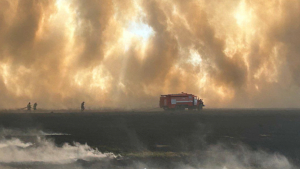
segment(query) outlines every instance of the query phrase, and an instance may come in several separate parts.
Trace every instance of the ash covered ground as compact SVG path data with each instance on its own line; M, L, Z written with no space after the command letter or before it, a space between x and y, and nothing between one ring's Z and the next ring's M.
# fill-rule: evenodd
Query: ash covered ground
M0 116L0 168L11 168L122 168L189 168L193 169L200 168L221 168L300 168L300 110L258 109L233 109L207 109L200 112L196 111L183 111L165 112L161 111L151 112L89 112L55 111L31 112L1 111Z

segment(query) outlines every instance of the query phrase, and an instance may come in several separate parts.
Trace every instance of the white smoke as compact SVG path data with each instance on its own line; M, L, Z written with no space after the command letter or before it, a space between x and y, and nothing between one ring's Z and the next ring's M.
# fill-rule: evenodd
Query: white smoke
M19 163L26 163L39 162L57 164L65 164L74 162L78 160L82 160L89 161L95 160L110 159L116 157L111 153L102 153L97 150L92 148L86 144L82 144L74 142L72 145L67 143L61 146L56 145L53 140L43 137L46 135L51 135L66 134L60 133L55 133L45 132L37 130L27 131L23 132L19 130L2 129L0 132L0 164ZM21 139L24 137L28 137L32 137L29 141L25 141Z
M298 168L291 163L288 158L278 153L271 153L260 150L254 150L242 144L227 146L223 144L219 144L208 146L200 151L190 152L178 162L173 162L172 159L166 161L166 166L157 166L154 159L154 161L148 160L142 157L142 160L134 159L128 163L124 157L126 165L117 165L110 162L117 159L113 153L102 153L86 144L75 143L71 144L66 143L61 146L57 146L53 140L47 139L42 135L34 135L34 133L46 133L38 130L24 132L22 136L20 136L21 131L13 130L7 130L3 129L0 133L0 168L10 169L13 168L41 168L45 169L60 168L76 168L81 169L88 168L92 169L101 168L129 168L127 169L160 168L189 169L255 169L259 168L270 169L294 169ZM31 137L35 137L34 141L25 141L21 138L27 134ZM51 135L51 131L47 133Z
M187 164L179 163L177 169L237 169L256 169L260 168L267 169L292 169L297 168L284 156L277 153L270 153L260 150L252 150L244 145L238 145L234 148L230 148L222 144L218 144L209 147L205 152L201 152L197 154L192 158L188 162Z
M83 145L78 143L73 143L75 145L65 144L61 147L56 146L53 142L43 138L39 137L37 143L25 143L17 138L6 140L0 140L0 162L4 163L17 162L35 162L58 163L70 163L75 161L79 159L87 160L91 160L113 157L113 154L104 154L95 149L92 148L86 144Z
M0 141L0 149L2 149L8 147L19 147L24 148L28 147L32 145L32 143L25 143L19 140L19 139L14 138L10 140L4 140Z

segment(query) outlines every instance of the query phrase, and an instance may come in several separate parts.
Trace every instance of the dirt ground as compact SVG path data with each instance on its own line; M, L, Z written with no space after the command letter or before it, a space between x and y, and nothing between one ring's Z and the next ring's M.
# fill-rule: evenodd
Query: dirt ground
M55 141L56 145L61 145L67 142L71 143L75 141L83 144L86 143L92 147L104 152L120 153L131 158L144 158L142 157L161 158L169 157L173 158L187 156L195 152L203 150L208 146L212 145L223 144L229 147L234 147L241 144L246 146L253 150L261 150L272 153L280 153L297 164L299 163L300 151L300 110L258 109L205 109L201 112L195 111L182 111L166 112L162 111L148 112L78 112L62 111L26 112L0 112L0 127L6 129L23 130L28 130L32 129L55 133L66 133L63 135L53 135L47 136Z

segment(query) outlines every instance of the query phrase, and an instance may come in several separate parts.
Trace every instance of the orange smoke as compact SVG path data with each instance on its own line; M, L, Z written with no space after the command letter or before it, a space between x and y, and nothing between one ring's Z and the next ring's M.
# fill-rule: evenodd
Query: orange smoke
M220 2L197 0L182 1L178 0L96 0L84 1L58 0L54 1L42 0L0 0L0 108L17 108L22 107L30 101L39 103L39 107L51 109L56 108L76 108L84 100L88 108L112 107L117 108L134 108L157 107L159 94L186 92L195 94L204 99L206 105L211 108L218 107L245 108L258 107L299 107L298 100L300 96L300 79L298 75L300 62L299 56L300 52L300 4L297 0L283 1L279 0L271 1L227 0Z

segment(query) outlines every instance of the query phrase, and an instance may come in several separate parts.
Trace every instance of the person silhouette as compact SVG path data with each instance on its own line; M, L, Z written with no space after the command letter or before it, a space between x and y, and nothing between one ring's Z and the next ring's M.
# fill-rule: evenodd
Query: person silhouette
M37 103L34 103L33 108L33 110L36 110L37 106Z
M29 110L31 110L31 106L30 101L27 106L27 110L31 111Z
M82 102L81 105L81 111L84 111L85 107L84 106L85 102Z

